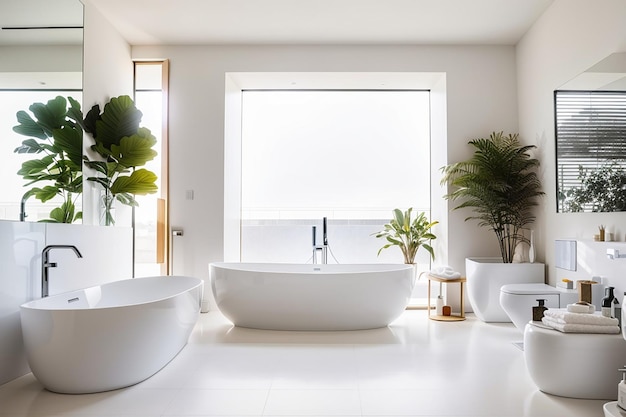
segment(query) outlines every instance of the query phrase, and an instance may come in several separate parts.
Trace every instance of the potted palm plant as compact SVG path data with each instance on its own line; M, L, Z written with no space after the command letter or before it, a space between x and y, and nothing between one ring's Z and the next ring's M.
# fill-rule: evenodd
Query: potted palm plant
M539 161L528 153L535 145L522 145L517 134L506 135L501 132L493 132L490 137L471 140L469 144L475 148L473 156L468 160L451 164L443 168L443 183L451 186L451 191L446 195L447 199L461 203L453 209L471 209L473 213L466 220L476 220L480 227L486 227L493 232L498 242L501 258L497 260L480 258L466 258L466 267L468 295L476 316L485 321L511 321L498 303L500 287L505 284L523 282L544 282L544 271L543 264L513 264L515 250L519 243L530 243L524 233L535 220L533 209L538 205L538 198L544 195L537 172ZM483 282L478 282L479 279L494 281L493 285ZM496 268L493 278L489 271ZM518 274L513 270L521 270Z
M405 264L414 264L416 255L420 247L423 247L430 255L433 261L435 257L433 247L428 243L437 237L431 232L431 228L439 223L436 221L430 222L424 212L420 212L416 217L412 219L412 212L413 208L410 208L403 212L399 209L395 209L393 212L394 217L390 222L384 225L384 229L374 234L376 238L383 238L388 242L378 250L378 255L383 250L390 247L395 246L399 247L402 252Z

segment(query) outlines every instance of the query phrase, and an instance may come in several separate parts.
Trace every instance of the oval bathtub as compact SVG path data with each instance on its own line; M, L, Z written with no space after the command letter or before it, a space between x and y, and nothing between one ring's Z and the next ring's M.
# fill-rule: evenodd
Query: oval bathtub
M402 314L407 305L415 283L414 268L410 265L398 264L336 265L237 263L211 263L210 268L211 287L218 307L223 314L237 326L273 330L358 330L385 327Z
M56 295L23 304L20 310L24 343L28 361L34 375L47 389L55 392L75 394L99 392L121 388L141 382L156 373L175 357L185 345L198 318L202 293L202 280L193 277L169 276L130 279L108 283L103 285Z

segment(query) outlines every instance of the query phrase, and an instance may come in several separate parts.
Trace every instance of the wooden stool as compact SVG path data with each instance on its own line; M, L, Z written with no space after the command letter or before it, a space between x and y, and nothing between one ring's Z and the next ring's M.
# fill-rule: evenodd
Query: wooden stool
M465 320L464 307L464 286L466 281L465 277L456 278L452 279L447 279L429 274L427 275L428 281L428 289L427 302L428 316L431 320L444 321L460 321ZM441 292L441 283L460 283L460 315L455 315L453 314L448 316L438 315L431 315L431 281L435 281L440 283L440 294Z

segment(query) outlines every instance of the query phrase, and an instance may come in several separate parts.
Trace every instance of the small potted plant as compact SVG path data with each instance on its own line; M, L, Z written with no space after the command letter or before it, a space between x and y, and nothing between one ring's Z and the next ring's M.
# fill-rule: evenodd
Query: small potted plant
M429 242L437 237L431 232L431 228L439 223L436 221L430 222L424 212L420 212L414 219L411 218L413 208L410 208L403 212L399 209L393 209L394 218L388 223L384 225L384 229L374 234L376 238L383 238L388 242L378 250L378 255L383 250L390 247L395 246L399 247L402 252L405 264L414 264L416 255L420 247L424 247L434 261L435 256L433 249Z

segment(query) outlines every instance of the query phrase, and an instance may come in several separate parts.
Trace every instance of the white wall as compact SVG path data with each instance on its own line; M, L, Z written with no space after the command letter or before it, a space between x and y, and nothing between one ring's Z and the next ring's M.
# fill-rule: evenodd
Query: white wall
M19 306L23 303L33 299L35 293L39 293L41 272L37 258L45 245L45 225L41 223L4 221L0 220L0 384L30 372L23 347Z
M83 111L85 115L94 105L99 104L101 112L110 98L122 95L133 97L133 76L134 72L130 46L110 23L89 1L84 0L84 63L83 84ZM98 198L101 188L93 183L85 181L83 189L83 224L94 225L99 224L98 208L99 204ZM116 224L126 226L130 225L130 208L117 204L116 215ZM84 144L85 154L92 159L97 159L89 148L93 143L90 136L86 134ZM84 172L84 178L94 173L85 167Z
M48 45L44 46L22 45L20 46L0 46L0 55L2 58L0 61L0 72L81 72L83 63L82 58L82 45Z
M224 254L224 138L225 74L231 72L423 72L446 72L447 126L439 130L447 133L448 150L447 161L452 162L467 158L472 153L466 141L479 136L486 136L492 131L517 131L517 105L515 51L511 46L458 46L441 47L419 46L135 46L133 50L133 59L170 58L170 153L171 225L184 229L185 234L177 243L182 259L175 259L176 272L208 278L208 262L223 260ZM448 243L449 254L439 254L456 268L463 271L465 256L498 256L496 241L485 229L477 230L476 225L464 222L467 213L455 212L449 215L449 225L441 233L450 230L450 236L442 236ZM185 200L185 190L194 190L194 200ZM433 167L433 175L441 175L437 167Z
M599 224L607 225L610 231L618 233L621 241L625 240L626 218L624 213L556 213L556 184L553 91L577 75L612 53L626 50L626 2L619 0L588 1L584 0L556 0L519 43L516 49L519 99L519 122L521 137L539 147L538 154L542 162L542 179L546 195L539 213L535 235L539 261L545 261L549 268L549 280L553 285L556 280L554 265L554 240L560 238L573 238L581 240L591 240ZM620 277L616 275L608 277L610 282Z

